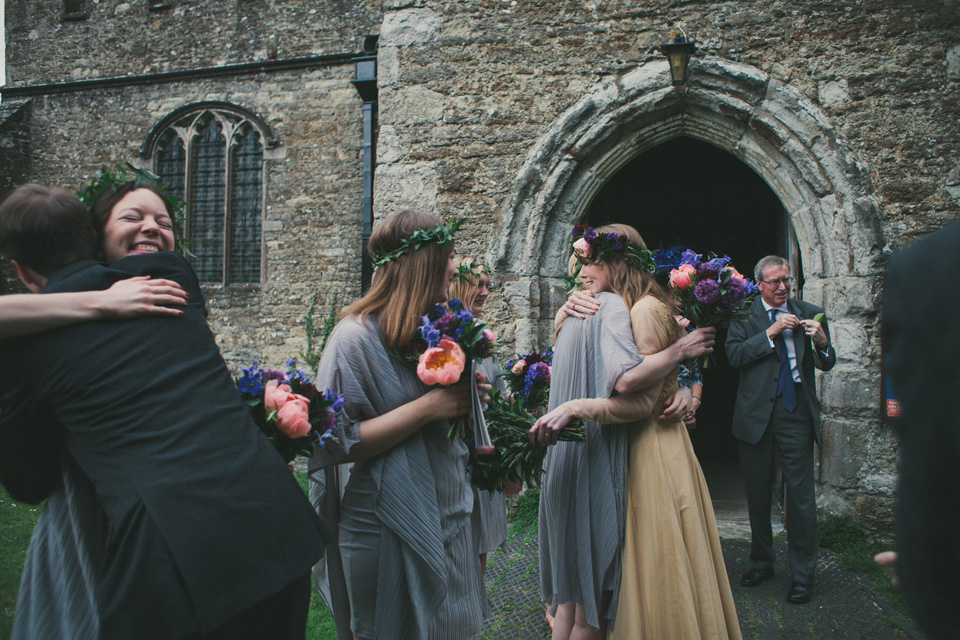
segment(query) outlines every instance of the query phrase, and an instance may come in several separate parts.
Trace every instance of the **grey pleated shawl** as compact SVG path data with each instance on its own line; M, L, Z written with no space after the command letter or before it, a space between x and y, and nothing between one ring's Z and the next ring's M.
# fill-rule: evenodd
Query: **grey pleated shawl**
M542 594L554 614L558 605L573 602L584 606L588 624L598 628L600 617L611 620L615 617L620 583L622 544L625 527L627 435L624 425L605 425L587 422L585 444L560 442L550 448L545 459L539 518L540 566ZM558 336L554 350L549 407L550 411L568 400L611 396L618 376L643 360L633 341L629 311L621 297L608 293L600 293L600 311L586 319L568 318ZM604 591L610 593L610 600L602 611Z
M99 619L95 600L96 570L102 559L104 514L92 485L70 456L64 453L61 457L62 486L51 493L35 525L23 568L11 640L34 640L42 638L57 638L67 640L94 640L99 637Z
M481 630L488 608L477 557L471 553L452 555L450 549L475 549L470 520L472 493L466 478L467 448L460 439L448 439L449 424L446 420L431 422L383 454L354 464L346 487L336 486L341 477L332 466L356 441L356 426L362 421L382 415L428 392L414 372L386 352L374 317L368 316L363 324L354 317L344 318L329 336L315 381L319 390L330 388L345 395L344 409L350 421L343 447L318 448L310 462L311 498L327 526L336 527L341 509L355 498L349 483L376 486L372 504L349 504L351 509L369 510L381 525L378 576L372 576L365 587L353 586L355 593L347 594L337 540L327 548L326 570L329 576L330 595L340 638L349 638L349 598L375 598L375 637L424 640L468 638Z

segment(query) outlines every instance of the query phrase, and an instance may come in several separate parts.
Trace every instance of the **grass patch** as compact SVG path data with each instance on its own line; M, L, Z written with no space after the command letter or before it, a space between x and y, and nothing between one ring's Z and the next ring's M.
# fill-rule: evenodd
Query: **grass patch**
M508 498L508 519L511 535L517 530L531 526L535 535L538 528L538 520L540 496L540 489L532 486L513 498Z
M829 515L818 521L819 546L837 554L840 565L849 571L865 574L871 583L872 591L877 594L898 614L916 628L916 626L900 590L891 584L893 573L891 569L877 565L873 559L876 554L891 549L889 544L868 541L864 527L859 523L855 522L850 515ZM894 621L885 619L892 626L898 626Z
M4 489L0 487L0 640L9 640L11 633L20 579L30 537L40 512L40 507L17 502L10 498Z
M0 486L0 640L7 640L11 637L14 614L21 575L30 538L42 507L19 503L11 499L4 489ZM306 637L310 640L332 640L336 638L335 626L332 617L318 594L314 591L311 598ZM295 478L306 493L308 485L307 473L297 473Z

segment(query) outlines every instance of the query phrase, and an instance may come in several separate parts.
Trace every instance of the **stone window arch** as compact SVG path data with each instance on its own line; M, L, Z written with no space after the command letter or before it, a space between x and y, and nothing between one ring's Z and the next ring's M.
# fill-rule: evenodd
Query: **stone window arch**
M248 111L226 103L205 102L182 108L169 115L155 126L141 150L141 156L148 160L165 185L186 203L184 232L193 256L191 262L202 283L227 285L260 284L262 272L262 220L264 208L264 149L276 146L276 139L264 122Z

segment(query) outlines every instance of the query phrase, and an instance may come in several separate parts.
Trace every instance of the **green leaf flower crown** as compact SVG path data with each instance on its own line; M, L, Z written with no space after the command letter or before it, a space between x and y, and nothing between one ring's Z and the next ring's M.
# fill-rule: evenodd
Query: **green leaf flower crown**
M439 224L433 229L416 229L409 237L402 239L399 249L386 253L373 253L371 257L372 265L377 268L399 257L409 249L414 250L419 250L424 243L435 242L442 245L453 240L453 234L463 226L465 219L459 219L449 224Z
M489 277L492 275L492 271L488 264L474 260L467 264L458 265L457 269L458 273L454 277L470 286L476 286L479 281L479 276L485 274Z
M115 164L112 171L107 165L102 165L95 177L83 190L77 192L78 197L89 209L97 198L108 190L116 192L119 187L132 180L136 189L143 185L149 185L161 192L170 203L172 216L175 223L174 227L176 248L186 255L195 257L186 245L193 241L184 238L180 230L185 219L182 213L186 203L182 201L162 184L159 176L147 170L139 169L128 162L124 165Z

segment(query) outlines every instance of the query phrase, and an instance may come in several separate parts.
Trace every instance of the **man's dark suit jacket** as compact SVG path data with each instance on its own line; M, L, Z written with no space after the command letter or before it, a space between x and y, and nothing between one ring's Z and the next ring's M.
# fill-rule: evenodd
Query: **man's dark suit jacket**
M105 513L106 550L97 591L103 638L171 638L208 631L305 574L321 555L327 533L283 461L257 427L239 397L206 322L201 291L190 266L178 254L167 253L124 258L110 267L82 260L54 273L45 292L105 289L122 278L146 274L178 281L191 298L182 318L148 317L134 320L87 322L0 344L0 478L14 498L36 503L56 484L49 474L56 471L54 443L59 439L93 483Z
M892 379L894 393L901 403L900 432L900 478L896 524L899 577L904 595L921 628L933 639L957 638L960 628L960 448L960 335L958 328L960 297L955 284L960 274L960 223L955 223L894 255L887 269L883 298L882 331L886 368Z
M765 332L771 323L759 295L750 307L750 317L744 322L731 323L725 343L725 350L731 365L741 371L733 421L733 436L749 444L756 444L764 434L773 412L780 369L780 357L770 345ZM805 400L812 416L816 443L820 443L820 407L815 388L814 367L827 371L836 364L836 354L831 342L825 354L820 354L801 327L792 332ZM801 319L812 319L824 309L796 299L787 299L788 311ZM824 321L823 328L829 338L828 322Z

